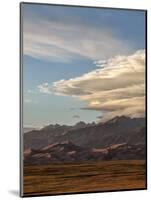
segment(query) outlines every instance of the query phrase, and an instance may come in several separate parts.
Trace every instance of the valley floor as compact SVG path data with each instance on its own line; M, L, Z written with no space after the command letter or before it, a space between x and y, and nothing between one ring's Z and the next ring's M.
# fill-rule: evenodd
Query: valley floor
M37 165L30 166L26 165L24 168L24 196L49 195L56 194L69 193L92 192L115 190L138 189L146 189L146 184L145 161L141 160L119 160L117 161L104 161L88 163L64 164Z

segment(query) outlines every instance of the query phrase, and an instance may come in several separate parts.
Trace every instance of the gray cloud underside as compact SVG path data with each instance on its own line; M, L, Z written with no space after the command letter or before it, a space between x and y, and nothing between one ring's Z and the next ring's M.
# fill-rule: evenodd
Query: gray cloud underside
M104 68L100 68L92 71L88 73L82 75L82 76L67 80L61 80L53 83L53 86L51 86L51 92L58 95L65 95L70 96L77 97L86 102L87 106L81 109L95 110L102 111L104 119L113 117L117 115L126 115L136 117L144 116L145 112L145 50L140 50L129 56L117 56L113 58L106 61ZM50 87L48 83L48 87Z
M78 115L73 115L73 118L78 119L81 117Z
M24 20L23 32L24 32L23 38L24 40L24 54L36 58L46 60L65 62L69 62L76 58L85 57L94 60L102 59L106 59L113 56L117 54L126 54L131 53L133 49L132 45L122 39L119 39L113 32L113 30L105 28L93 27L83 24L78 23L78 24L69 23L62 22L48 21L44 19L39 19L26 17Z

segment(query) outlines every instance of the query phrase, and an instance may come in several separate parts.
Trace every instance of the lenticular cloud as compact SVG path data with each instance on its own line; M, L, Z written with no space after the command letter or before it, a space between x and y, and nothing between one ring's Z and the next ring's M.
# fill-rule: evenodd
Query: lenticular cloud
M87 103L86 107L81 109L86 109L102 111L104 114L104 118L108 118L112 117L116 115L125 115L137 117L144 116L145 104L145 50L138 50L134 54L126 56L117 56L107 60L103 62L103 69L102 66L102 61L96 61L97 69L78 77L73 78L68 80L61 80L53 83L53 92L58 95L67 95L79 98ZM100 62L100 68L98 67Z

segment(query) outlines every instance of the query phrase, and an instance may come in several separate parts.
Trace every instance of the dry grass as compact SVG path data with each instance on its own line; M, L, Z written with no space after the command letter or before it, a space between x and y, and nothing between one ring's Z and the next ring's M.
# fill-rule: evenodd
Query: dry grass
M24 196L30 196L56 194L66 193L89 192L101 191L114 190L137 189L142 189L146 187L145 182L146 184L145 169L145 161L135 160L125 160L121 161L103 161L92 163L67 164L58 164L27 166L24 167Z

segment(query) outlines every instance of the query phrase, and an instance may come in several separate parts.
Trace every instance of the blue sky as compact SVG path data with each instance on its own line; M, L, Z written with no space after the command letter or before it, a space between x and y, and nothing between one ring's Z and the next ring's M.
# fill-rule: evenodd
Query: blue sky
M142 11L103 9L89 8L71 7L31 4L22 4L23 18L23 38L24 48L23 52L24 56L23 64L24 78L24 126L31 126L40 127L50 123L73 124L80 120L90 122L98 120L97 117L102 115L102 111L94 109L80 109L87 107L90 102L81 100L85 97L81 95L77 97L76 94L67 95L62 92L54 92L54 83L63 80L70 80L97 69L96 62L101 62L120 55L128 56L134 53L138 50L145 48L145 13ZM46 82L47 87L44 87Z

